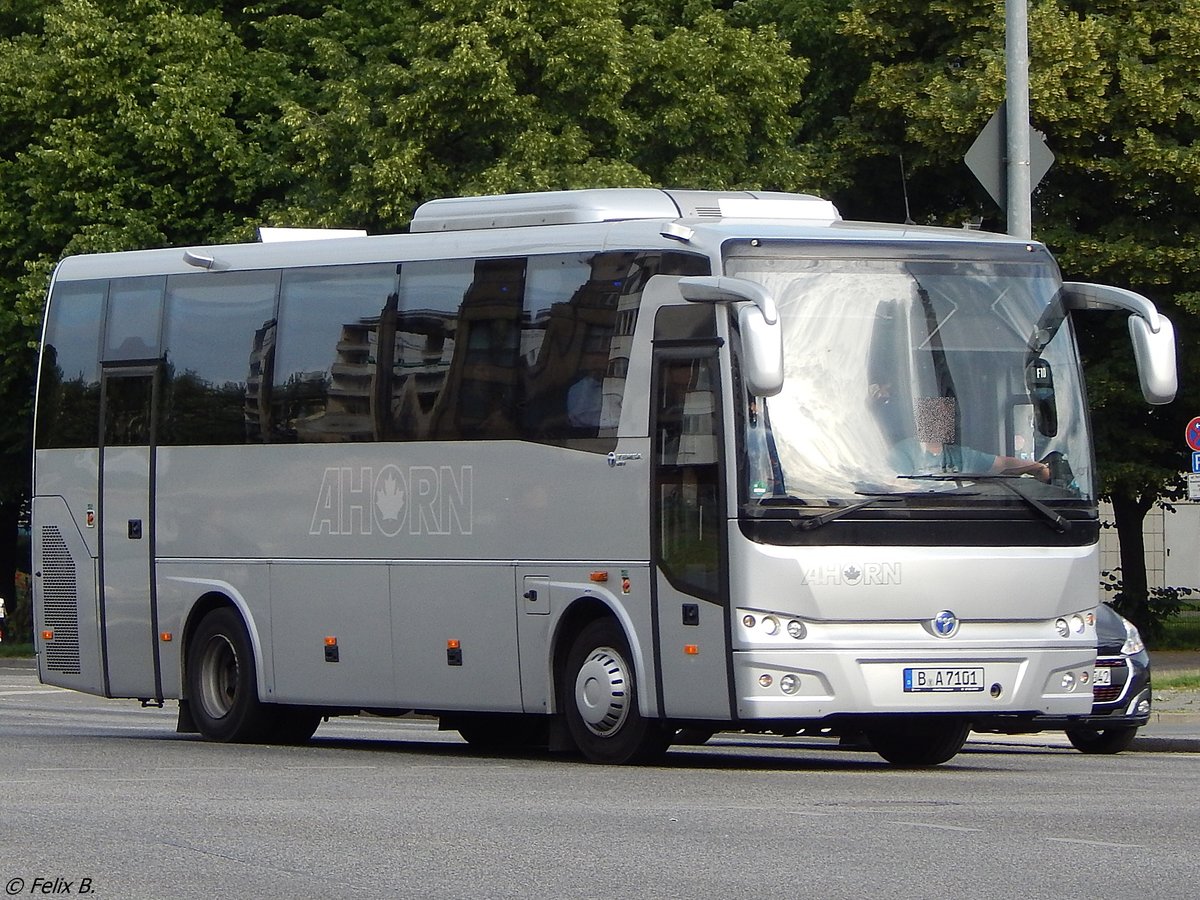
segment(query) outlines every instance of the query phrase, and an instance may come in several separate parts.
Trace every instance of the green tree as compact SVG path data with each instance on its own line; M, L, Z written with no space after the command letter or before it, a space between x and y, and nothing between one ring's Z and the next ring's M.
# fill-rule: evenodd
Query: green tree
M250 234L248 224L266 197L283 189L275 125L268 113L274 100L272 56L248 56L239 38L214 9L187 11L159 0L60 0L48 3L14 3L0 30L0 294L0 394L9 413L0 433L0 594L11 596L18 520L28 491L31 401L36 342L48 277L56 260L68 253L186 244Z
M1057 159L1034 198L1034 233L1055 251L1068 279L1108 282L1146 293L1174 320L1184 348L1200 323L1200 260L1194 223L1200 213L1200 154L1195 145L1200 94L1200 1L1157 0L1153 2L1034 0L1029 9L1031 119L1045 133ZM1002 0L854 0L844 18L843 33L871 65L870 75L859 87L852 110L830 137L860 150L852 186L841 200L844 209L895 218L894 191L882 190L875 173L888 170L881 158L904 156L911 179L908 189L922 218L950 223L981 214L1002 231L1003 219L966 171L961 158L1004 95L1004 6ZM1157 624L1150 607L1141 537L1144 516L1158 498L1178 496L1185 459L1182 428L1197 408L1196 371L1189 354L1182 354L1181 394L1173 405L1148 410L1138 393L1124 322L1085 323L1089 392L1095 418L1102 491L1113 503L1122 552L1122 609L1152 635Z
M806 68L772 30L730 27L724 14L704 2L687 4L674 19L661 7L644 16L611 0L506 0L434 0L415 9L398 9L384 20L346 7L325 10L319 17L276 16L263 24L264 45L302 63L305 86L284 104L284 122L292 134L293 169L300 177L274 218L290 222L308 214L323 224L358 224L375 230L403 226L417 203L436 196L583 187L663 185L798 188L811 178L795 142L797 123L792 111Z

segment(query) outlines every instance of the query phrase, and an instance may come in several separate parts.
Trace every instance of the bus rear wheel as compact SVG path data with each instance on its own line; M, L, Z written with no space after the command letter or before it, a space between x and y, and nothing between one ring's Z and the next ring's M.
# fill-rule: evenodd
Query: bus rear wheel
M251 644L240 616L233 609L227 607L213 610L202 619L189 641L186 674L187 694L194 723L200 734L208 740L226 742L252 742L266 739L273 723L264 704L258 699L255 666Z
M660 723L643 718L638 707L638 691L628 643L621 629L611 619L599 619L586 626L573 643L560 678L560 708L564 710L569 731L576 746L589 761L608 764L621 764L651 761L661 756L669 746L669 734Z
M963 748L970 731L970 723L954 719L920 719L912 721L899 722L867 729L866 734L872 749L890 763L905 766L929 766L941 764L953 758Z

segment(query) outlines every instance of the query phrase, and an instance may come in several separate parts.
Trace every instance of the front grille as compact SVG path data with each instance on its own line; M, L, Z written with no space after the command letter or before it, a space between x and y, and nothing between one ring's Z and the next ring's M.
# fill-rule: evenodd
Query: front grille
M1126 659L1118 657L1102 657L1097 659L1095 666L1097 669L1104 668L1111 670L1111 684L1103 686L1099 685L1094 686L1094 703L1109 703L1117 700L1125 690L1129 677L1129 667Z

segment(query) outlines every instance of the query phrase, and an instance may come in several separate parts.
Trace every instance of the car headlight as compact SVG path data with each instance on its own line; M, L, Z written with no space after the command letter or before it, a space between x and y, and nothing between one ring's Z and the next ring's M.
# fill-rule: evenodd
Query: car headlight
M1121 648L1121 654L1128 656L1141 652L1145 649L1145 645L1136 626L1127 620L1124 623L1126 634L1126 639Z

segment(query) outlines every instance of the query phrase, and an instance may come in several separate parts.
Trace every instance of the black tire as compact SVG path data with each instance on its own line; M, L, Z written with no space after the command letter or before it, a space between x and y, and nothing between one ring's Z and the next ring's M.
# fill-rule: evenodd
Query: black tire
M254 742L268 739L276 722L273 713L258 699L256 672L251 644L240 616L235 610L225 607L211 611L202 619L189 641L186 668L187 696L195 726L204 739L223 742Z
M920 719L871 728L865 732L872 749L890 763L905 766L929 766L941 764L953 758L962 748L970 731L969 723L954 719Z
M1106 728L1086 727L1066 729L1066 734L1073 747L1086 754L1115 754L1129 748L1136 736L1138 728L1134 726L1119 726Z
M670 744L668 732L660 723L642 717L638 708L638 691L628 643L621 629L611 619L599 619L586 626L573 643L559 678L559 699L572 739L580 751L589 761L606 764L621 764L647 762L661 757Z
M272 723L268 737L272 743L288 745L301 745L308 742L322 721L322 714L301 706L269 706L268 708Z

